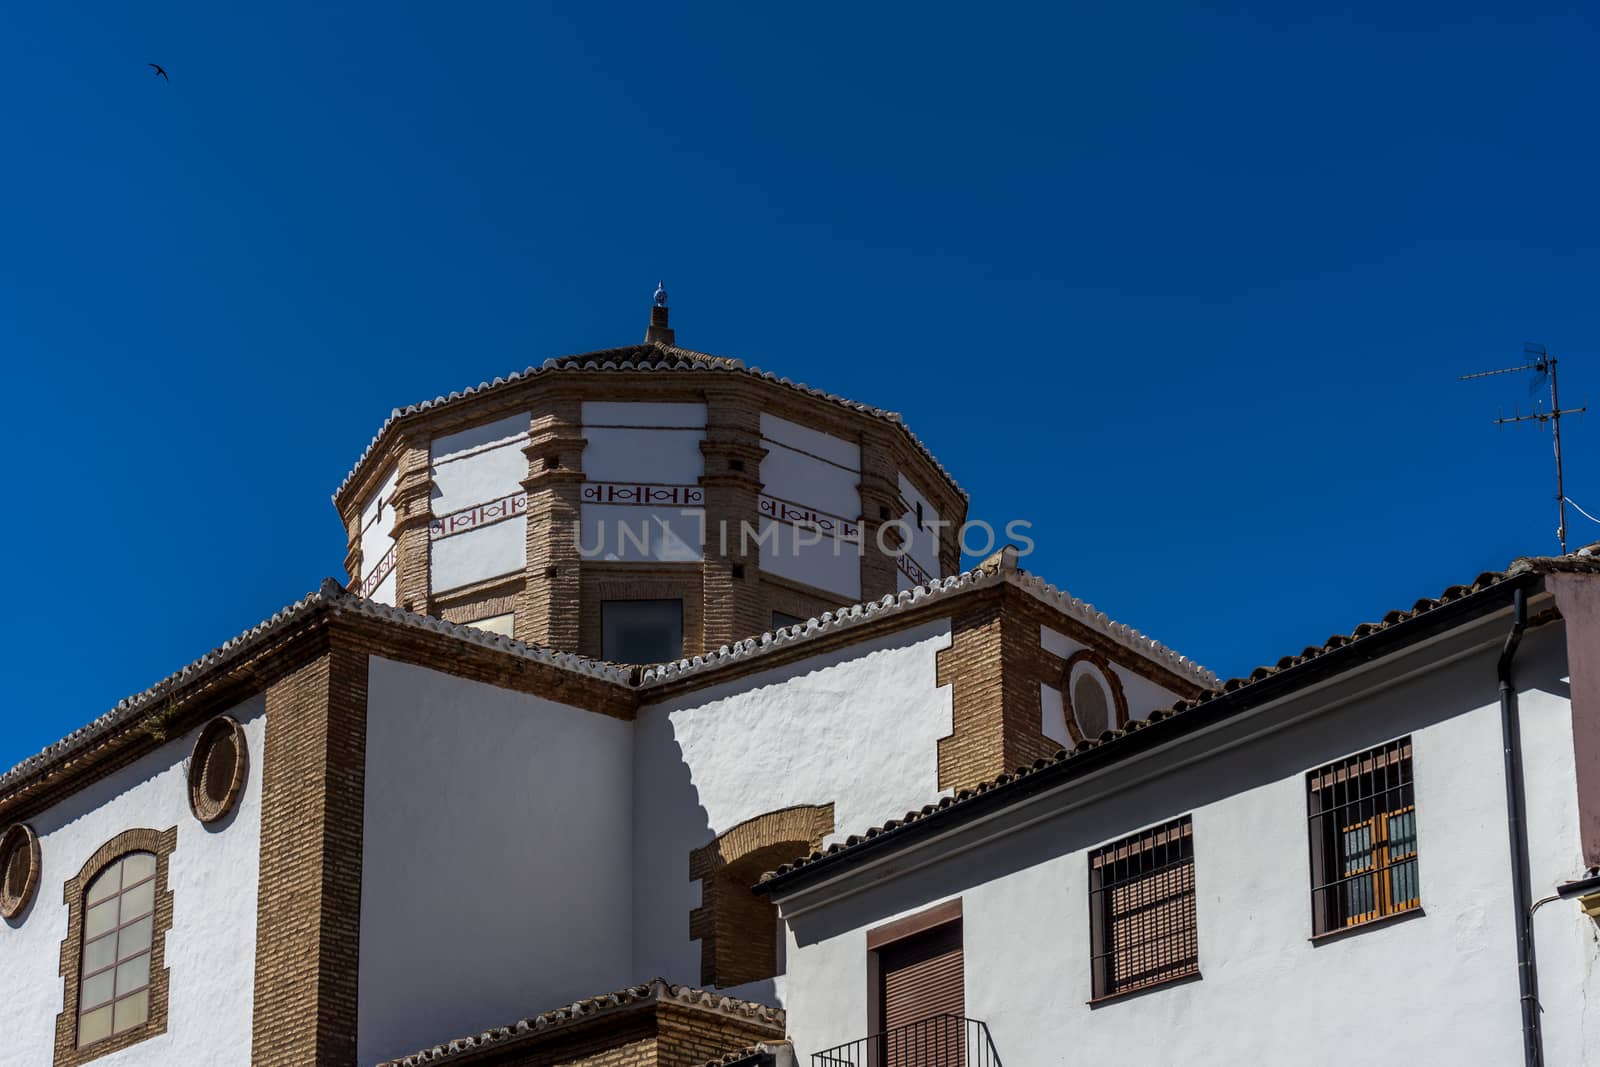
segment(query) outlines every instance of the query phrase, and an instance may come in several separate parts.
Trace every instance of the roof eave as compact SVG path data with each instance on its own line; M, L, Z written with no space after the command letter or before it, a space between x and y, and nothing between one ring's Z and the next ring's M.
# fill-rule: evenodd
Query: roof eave
M776 898L802 890L866 860L895 851L1051 789L1074 776L1114 764L1273 700L1390 654L1436 633L1444 632L1478 616L1499 609L1515 588L1530 590L1542 583L1542 574L1532 569L1512 573L1491 585L1205 701L1185 711L1171 715L1106 742L1080 748L1032 769L1023 768L999 784L990 784L923 817L898 824L792 869L760 880L752 891Z

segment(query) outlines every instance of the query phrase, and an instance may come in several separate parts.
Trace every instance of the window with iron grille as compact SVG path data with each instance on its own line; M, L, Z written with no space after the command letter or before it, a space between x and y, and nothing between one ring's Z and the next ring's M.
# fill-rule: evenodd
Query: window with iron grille
M1419 908L1418 857L1411 741L1409 736L1316 769L1307 775L1309 834L1314 935L1322 935Z
M1192 823L1188 815L1093 851L1089 858L1093 995L1097 999L1132 991L1199 973Z

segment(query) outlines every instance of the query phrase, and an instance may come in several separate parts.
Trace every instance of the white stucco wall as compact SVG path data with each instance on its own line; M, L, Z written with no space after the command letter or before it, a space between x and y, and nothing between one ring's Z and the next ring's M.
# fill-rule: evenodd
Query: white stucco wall
M704 509L681 499L657 505L631 502L610 502L612 486L631 494L647 487L657 487L666 495L696 491L705 468L700 447L705 435L706 405L696 403L628 402L586 402L581 406L585 441L583 468L587 484L581 510L580 553L586 560L696 562L703 557ZM588 493L602 494L598 500L589 501Z
M395 543L391 535L396 517L393 501L399 471L391 470L378 489L363 505L360 538L361 555L360 576L364 583L385 562ZM390 576L383 579L367 595L383 603L393 605L396 584L393 561L389 561Z
M768 452L761 464L763 495L786 507L784 512L814 510L824 514L827 522L860 522L860 454L859 445L765 413L761 417L762 441ZM839 595L848 603L860 598L860 550L852 544L841 545L831 533L821 537L790 522L763 517L760 521L760 564L763 571Z
M899 493L906 503L908 508L898 517L911 534L902 547L917 567L931 579L941 577L939 547L942 537L955 537L955 531L941 531L937 523L941 517L937 509L902 472L898 478ZM903 591L918 584L903 568L898 571L898 588ZM921 506L921 519L919 524L918 510Z
M441 520L479 506L518 497L523 493L521 482L527 475L527 459L522 450L529 428L529 415L520 413L434 439L430 446L433 516ZM526 516L519 513L434 539L430 534L430 581L433 592L445 591L519 571L526 565ZM501 514L508 514L512 507L506 504Z
M188 807L185 763L198 731L171 742L30 820L40 838L42 875L33 903L21 916L0 927L0 1066L36 1067L53 1061L56 1017L63 1009L64 989L58 966L69 920L62 887L101 845L126 829L177 829L177 842L168 867L174 920L165 942L165 962L170 974L167 1032L96 1060L110 1067L169 1067L174 1064L249 1064L251 1046L257 889L259 865L260 785L266 723L264 697L254 698L229 711L244 726L250 757L249 775L235 811L209 828L194 818Z
M358 1063L370 1064L454 1035L474 1032L638 980L630 965L632 726L624 720L374 657L369 666L358 1039Z
M935 654L950 643L950 621L944 619L643 708L635 725L634 973L699 984L699 943L686 939L690 911L699 904L699 884L688 880L689 853L745 819L789 806L835 803L835 837L862 830L886 817L937 798L937 740L951 732L951 693L936 686ZM776 995L770 983L743 991L764 1001Z
M1208 757L1195 763L1200 737L1120 772L1087 779L1031 812L1055 814L1006 836L963 848L953 842L901 865L931 864L794 916L788 938L787 1020L802 1056L867 1034L865 930L951 897L963 899L967 1013L988 1023L1004 1063L1347 1064L1354 1047L1385 1063L1518 1064L1522 1061L1493 649L1454 665L1350 699L1283 730L1212 736ZM1304 772L1317 766L1407 733L1413 738L1423 915L1311 944ZM1193 817L1201 980L1151 990L1090 1009L1087 851L1185 812ZM1549 630L1531 636L1518 660L1535 894L1581 873L1562 639ZM1547 1063L1595 1063L1600 1054L1587 1005L1595 994L1596 928L1571 905L1549 905L1536 916ZM1273 713L1285 723L1316 704L1297 701Z

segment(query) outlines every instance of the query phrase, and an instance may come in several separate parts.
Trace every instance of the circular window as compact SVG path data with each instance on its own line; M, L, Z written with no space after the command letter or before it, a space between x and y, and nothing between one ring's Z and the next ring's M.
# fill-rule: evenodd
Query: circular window
M248 765L248 757L245 736L239 724L228 716L219 716L211 721L200 733L190 759L188 778L190 805L195 816L203 822L210 823L222 818L234 807L244 782Z
M1111 712L1107 692L1093 670L1083 670L1072 684L1072 709L1080 729L1085 738L1098 738L1111 728Z
M26 908L39 882L41 857L37 836L31 828L23 824L13 824L0 838L0 915L8 919L15 918Z

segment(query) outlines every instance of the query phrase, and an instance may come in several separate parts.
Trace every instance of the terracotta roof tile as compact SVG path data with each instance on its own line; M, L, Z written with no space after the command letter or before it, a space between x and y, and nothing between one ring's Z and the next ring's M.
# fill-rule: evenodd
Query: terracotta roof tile
M533 367L392 411L333 494L334 503L364 468L385 433L398 421L471 397L550 374L571 371L714 371L756 378L887 421L899 429L948 483L966 500L968 494L896 412L871 406L745 365L742 361L653 342L553 358Z
M1125 727L1080 742L1071 749L1061 749L1051 756L948 796L872 828L765 873L759 883L765 884L900 830L958 808L976 798L1049 768L1061 766L1100 746L1135 733L1153 723L1184 715L1217 699L1258 684L1288 670L1461 599L1526 574L1575 573L1600 573L1600 541L1563 557L1520 557L1504 571L1483 572L1471 584L1450 586L1437 597L1418 599L1410 609L1389 611L1379 621L1359 624L1350 634L1333 634L1321 646L1307 646L1299 655L1285 656L1273 665L1257 667L1249 676L1232 678L1213 687L1194 700L1180 700L1169 708L1152 711L1144 720L1131 720Z
M521 1019L509 1025L457 1038L384 1063L378 1067L420 1067L441 1062L523 1038L530 1038L614 1012L654 1004L674 1004L769 1025L781 1033L785 1023L785 1013L780 1009L689 986L674 985L658 977L648 982L611 993L585 998L540 1014Z

